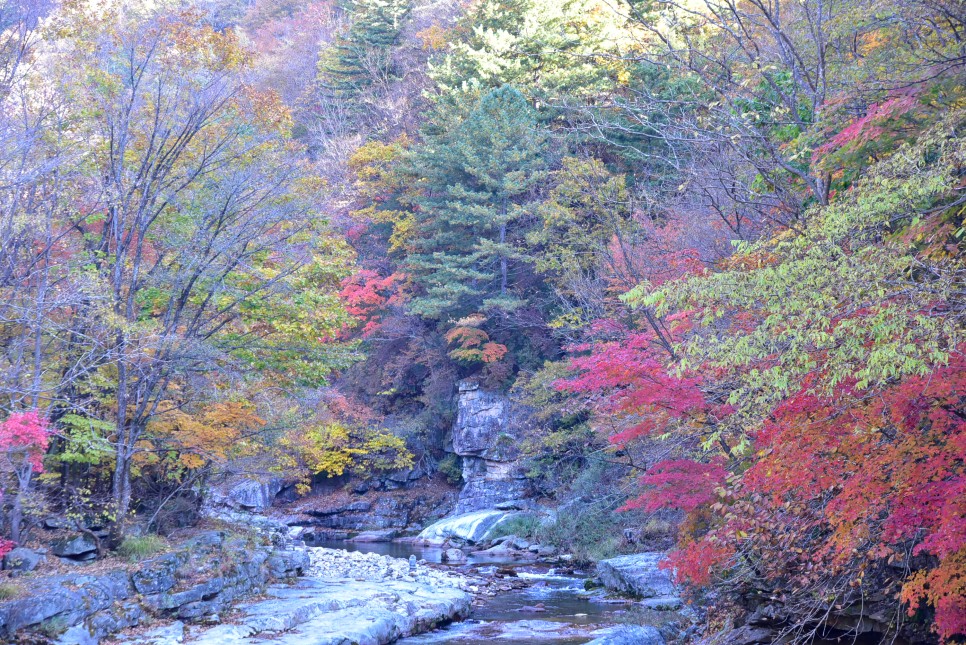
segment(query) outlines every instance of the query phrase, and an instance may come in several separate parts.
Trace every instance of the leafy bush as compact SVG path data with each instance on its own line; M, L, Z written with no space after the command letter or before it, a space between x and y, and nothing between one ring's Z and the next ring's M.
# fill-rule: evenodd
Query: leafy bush
M453 453L447 453L445 457L439 462L438 469L446 478L448 482L454 485L459 485L462 481L462 459L457 455Z
M527 538L535 536L538 532L542 523L540 517L536 515L529 514L513 516L495 526L490 532L490 538L496 538L511 535Z
M129 559L133 561L156 554L165 549L167 545L164 539L157 535L153 534L150 534L138 537L129 537L125 538L118 548L117 553L121 556Z
M559 512L553 521L542 524L534 536L540 543L554 545L559 549L573 554L576 560L581 563L591 563L621 554L623 542L620 521L615 512L592 505L572 504Z

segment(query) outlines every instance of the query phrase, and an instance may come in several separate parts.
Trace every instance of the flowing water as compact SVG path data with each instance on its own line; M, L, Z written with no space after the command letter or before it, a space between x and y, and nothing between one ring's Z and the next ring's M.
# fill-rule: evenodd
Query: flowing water
M529 587L506 591L479 602L468 619L439 630L399 641L403 645L432 645L437 644L470 645L491 645L494 641L500 645L523 645L535 643L550 645L576 645L586 643L593 639L591 632L599 628L625 622L650 622L656 616L632 615L626 605L595 601L583 593L585 577L578 572L564 575L547 566L480 553L469 554L467 563L454 567L472 574L494 573L498 565L512 567L519 577L531 583ZM406 558L412 555L433 563L441 563L443 549L396 542L373 543L331 542L320 546Z

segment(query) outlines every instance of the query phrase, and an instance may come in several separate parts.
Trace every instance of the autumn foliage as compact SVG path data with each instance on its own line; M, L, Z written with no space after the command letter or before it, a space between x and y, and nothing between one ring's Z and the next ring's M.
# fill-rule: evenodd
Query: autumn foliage
M35 473L43 473L43 458L49 445L51 431L48 420L36 411L28 411L9 415L0 425L0 449L3 453L6 461L16 470L27 467Z
M597 426L608 433L613 446L631 455L664 454L643 463L639 492L624 507L652 512L670 508L682 514L677 547L665 564L695 591L710 586L742 594L767 594L793 624L821 624L823 612L837 613L863 602L900 602L909 621L932 620L932 630L946 643L966 633L966 345L961 344L956 309L934 295L940 284L951 293L961 271L959 243L951 225L963 212L954 198L964 150L939 127L939 138L920 135L927 143L904 149L908 156L926 155L920 165L909 165L906 156L874 167L869 178L814 220L806 232L743 248L718 270L636 288L626 299L638 307L654 307L671 348L641 316L636 327L605 320L593 327L591 341L572 347L571 377L558 382L559 389L581 396L598 412ZM897 99L871 111L829 144L842 147L878 133L866 131L907 104ZM901 220L907 205L931 205L932 218ZM928 287L906 269L912 257L932 273Z

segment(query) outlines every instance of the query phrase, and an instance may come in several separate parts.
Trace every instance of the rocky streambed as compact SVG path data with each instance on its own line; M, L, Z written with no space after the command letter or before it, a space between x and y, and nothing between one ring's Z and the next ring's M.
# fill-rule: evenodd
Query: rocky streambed
M426 547L416 547L403 543L347 543L351 551L339 548L308 548L310 563L304 577L288 584L270 585L262 597L237 605L233 611L219 617L221 624L207 626L177 622L127 636L123 643L143 645L173 645L178 642L199 645L379 645L397 642L403 645L430 645L438 643L480 645L494 641L503 645L541 643L546 645L607 644L664 645L665 638L656 626L671 623L676 614L654 611L638 600L608 598L603 592L585 590L586 575L565 568L561 573L546 564L532 561L496 563L487 558L447 566L438 563L441 555ZM414 549L411 559L382 555L386 551L403 556L408 548Z
M473 597L469 591L474 586L472 580L455 572L439 571L422 564L411 567L409 561L372 553L352 552L336 549L312 548L308 550L311 564L304 577L291 584L269 586L261 598L238 605L220 624L213 626L186 625L178 622L129 636L120 642L132 644L173 645L177 643L192 643L196 645L343 645L347 643L362 645L383 645L407 636L424 632L469 615Z

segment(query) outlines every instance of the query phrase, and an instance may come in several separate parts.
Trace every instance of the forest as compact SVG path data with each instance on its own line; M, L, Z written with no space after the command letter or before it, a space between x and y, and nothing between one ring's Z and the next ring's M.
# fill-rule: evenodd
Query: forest
M198 521L211 491L228 476L281 477L305 497L325 481L368 480L415 467L453 487L461 481L460 459L445 449L459 382L510 396L534 412L520 446L528 491L544 505L572 509L544 538L590 562L626 551L631 533L658 544L707 635L770 600L782 604L786 642L812 642L843 608L874 604L895 642L966 643L966 4L957 0L0 0L0 555L31 542L52 514L96 540L98 556Z

